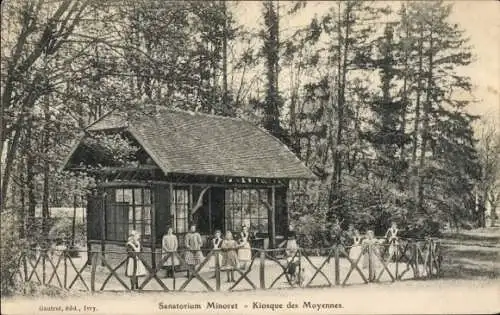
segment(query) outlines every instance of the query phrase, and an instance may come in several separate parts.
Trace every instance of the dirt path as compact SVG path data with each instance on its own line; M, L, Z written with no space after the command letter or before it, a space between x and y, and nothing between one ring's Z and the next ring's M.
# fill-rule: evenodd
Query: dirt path
M296 314L312 313L329 314L352 314L369 313L373 314L434 313L495 313L500 311L500 280L485 280L481 281L463 280L431 280L429 281L410 281L388 284L359 285L342 288L278 290L225 293L175 293L117 294L110 293L79 296L62 299L33 299L22 297L4 300L2 304L2 314L39 314L43 313L58 314L86 313L93 314L253 314L263 313ZM63 311L41 311L40 307L52 307L60 307ZM181 309L162 308L160 302L166 307L185 307ZM210 307L209 303L220 304L218 308ZM297 308L288 308L289 303L296 304ZM75 311L69 310L74 305Z
M446 235L443 241L447 242L443 264L444 279L402 281L363 285L362 284L321 289L292 289L202 293L182 293L178 292L160 293L155 292L139 293L105 293L90 295L88 293L60 299L18 297L7 299L2 299L1 314L121 314L259 314L263 312L269 314L415 314L454 313L452 314L496 313L500 312L500 245L500 229L485 229Z

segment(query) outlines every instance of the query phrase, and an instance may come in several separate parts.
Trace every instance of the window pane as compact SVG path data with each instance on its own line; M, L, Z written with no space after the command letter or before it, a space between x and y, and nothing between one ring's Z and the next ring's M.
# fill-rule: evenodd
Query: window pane
M147 220L145 220L143 224L144 224L144 232L145 230L144 234L147 235L151 235L151 221Z
M129 223L133 223L134 219L134 211L132 206L129 207L128 215L129 219Z
M181 219L179 220L178 218L177 223L177 231L178 233L182 233L186 232L185 220Z
M152 204L151 195L151 190L149 189L144 189L144 197L143 204L147 205Z
M123 190L121 189L115 189L114 191L115 197L115 201L118 202L123 202Z
M135 205L139 205L143 204L142 197L142 190L141 188L137 188L135 189L134 190L134 199Z
M268 200L268 191L266 190L260 190L260 199L263 201L267 202Z
M123 201L132 204L132 189L123 189Z
M189 202L186 190L177 190L177 203L180 204L187 204Z
M259 227L259 223L258 219L252 219L250 225L250 231L254 232L259 231L260 233Z
M241 190L241 204L243 204L244 205L249 203L249 199L248 190Z
M184 219L186 219L187 215L187 208L189 208L185 205L181 205L180 208L180 217Z
M135 208L135 221L139 221L142 220L142 207L138 206L136 207Z
M234 222L232 230L237 231L235 232L239 232L241 230L241 226L242 224L241 219L235 219Z
M268 220L266 219L262 219L264 220L259 220L259 231L262 232L267 232L268 222Z
M146 206L142 207L144 208L144 214L143 219L146 220L150 220L151 218L151 206Z

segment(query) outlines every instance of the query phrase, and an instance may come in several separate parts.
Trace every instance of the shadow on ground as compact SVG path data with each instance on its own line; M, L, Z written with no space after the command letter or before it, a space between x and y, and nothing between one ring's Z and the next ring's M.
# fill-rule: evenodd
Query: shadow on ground
M443 247L442 276L446 278L466 279L495 278L500 277L500 242L500 228L490 228L470 231L466 231L459 233L448 233L443 240Z

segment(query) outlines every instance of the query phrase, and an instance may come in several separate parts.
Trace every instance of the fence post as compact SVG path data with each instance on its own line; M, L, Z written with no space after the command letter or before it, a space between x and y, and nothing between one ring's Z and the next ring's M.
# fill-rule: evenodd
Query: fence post
M302 257L301 253L302 249L300 248L299 247L297 252L298 258L298 272L299 286L301 282L300 281L301 277L302 263Z
M44 248L42 251L42 284L45 285L46 283L46 256L48 252L48 250Z
M265 284L265 252L264 250L260 250L260 271L259 269L260 275L260 288L264 290L266 289Z
M216 291L220 291L221 282L220 267L220 254L219 250L215 250L215 268L216 286Z
M28 274L28 264L27 259L29 259L29 256L27 250L23 251L23 264L24 278L24 282L27 282Z
M64 289L67 289L67 250L63 250L63 256L64 262L63 260L64 266L64 275L63 273L64 280L63 278L64 284Z
M398 280L399 266L399 260L402 255L401 253L400 255L400 244L399 240L396 240L395 244L396 248L394 255L395 255L395 280Z
M434 243L432 238L430 238L429 241L429 259L428 257L429 273L428 278L432 278L433 274L433 262L434 254L433 256L434 247Z
M369 276L368 278L369 282L373 282L373 273L374 275L373 268L374 270L373 261L373 252L372 243L369 243L368 246L368 264Z
M436 246L437 256L437 268L436 272L437 278L439 278L441 274L441 263L442 259L441 252L441 245L440 241L438 241Z
M95 281L97 268L98 258L98 252L91 252L92 257L91 270L91 279L90 283L91 287L91 292L95 292Z
M340 283L340 252L339 245L338 243L335 247L335 285L339 285Z
M418 241L414 241L413 244L414 259L415 269L415 277L418 279L420 277L419 262L418 255L419 257L418 250Z

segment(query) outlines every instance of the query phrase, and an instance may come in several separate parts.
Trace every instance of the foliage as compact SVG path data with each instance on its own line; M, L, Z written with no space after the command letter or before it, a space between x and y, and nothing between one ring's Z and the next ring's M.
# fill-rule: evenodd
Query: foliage
M48 235L51 240L55 242L61 242L68 246L72 243L73 227L73 223L72 218L66 217L62 217L56 219L50 230ZM86 238L86 226L80 221L75 222L74 244L85 244Z
M19 269L20 255L21 253L19 249L22 249L24 245L24 240L20 238L18 225L18 219L12 209L9 211L5 211L0 214L1 218L0 240L0 256L2 268L1 269L1 292L2 296L11 294L19 289L19 284L16 280L15 276Z
M458 71L472 62L472 51L460 26L448 21L453 7L441 1L403 3L398 11L393 13L376 1L353 0L321 3L324 9L299 29L287 30L287 20L299 15L307 2L266 1L261 4L260 28L251 29L235 14L240 3L219 1L125 1L127 5L104 2L68 0L53 2L37 0L28 2L11 2L2 8L2 36L2 59L2 163L2 205L18 205L18 216L32 220L37 205L42 204L44 225L49 226L49 204L72 206L74 194L84 196L94 181L89 175L57 171L82 129L110 110L130 111L139 109L144 113L156 106L166 106L221 115L239 116L262 125L291 148L319 177L318 182L293 184L289 215L300 231L311 237L304 241L312 245L322 241L321 233L336 219L364 230L372 227L380 235L393 219L409 235L436 234L447 221L457 227L480 224L482 214L475 210L476 196L481 209L498 204L498 148L494 132L487 132L477 141L472 126L477 118L467 114L468 99L461 96L471 93L471 80ZM137 163L138 145L122 135L94 135L87 145L115 166ZM55 230L67 233L68 221Z

